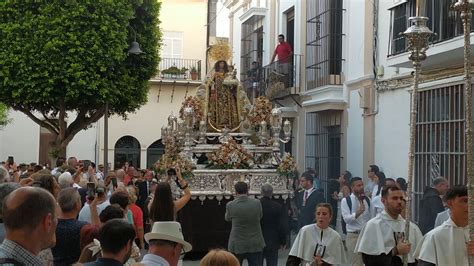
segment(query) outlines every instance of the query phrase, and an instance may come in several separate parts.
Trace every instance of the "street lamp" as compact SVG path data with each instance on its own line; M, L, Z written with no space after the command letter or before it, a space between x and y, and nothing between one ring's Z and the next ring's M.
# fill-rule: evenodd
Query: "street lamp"
M108 163L108 120L109 106L108 102L105 103L104 120L104 176L107 176L109 170ZM133 31L134 35L134 41L132 42L128 51L129 54L135 55L139 55L143 53L144 53L141 49L139 44L136 40L136 31L129 25L127 26Z
M472 132L473 134L472 125L472 95L471 72L471 64L470 59L471 55L470 38L472 13L472 9L474 4L474 0L458 0L454 5L454 9L460 12L463 25L464 35L464 84L465 88L464 101L465 125L466 147L466 175L468 182L469 230L470 239L474 240L474 171L473 146ZM469 259L471 266L474 262L474 258L470 255Z
M407 183L408 183L407 191L408 197L406 207L405 239L407 242L409 239L411 212L411 201L413 189L412 187L414 171L415 147L417 110L418 98L418 93L419 73L421 69L421 61L426 60L426 51L428 48L428 42L429 38L433 33L426 25L428 18L422 16L421 11L424 7L424 1L417 0L417 8L416 17L410 17L409 19L412 25L403 33L408 42L408 50L410 54L409 58L412 62L414 70L414 80L410 106L411 110L410 115L410 135L409 158ZM408 266L408 260L407 255L403 255L403 264Z
M131 54L138 55L143 53L145 53L141 50L140 45L136 40L136 31L129 25L128 27L131 29L134 34L134 40L131 44L130 49L129 47L128 53Z

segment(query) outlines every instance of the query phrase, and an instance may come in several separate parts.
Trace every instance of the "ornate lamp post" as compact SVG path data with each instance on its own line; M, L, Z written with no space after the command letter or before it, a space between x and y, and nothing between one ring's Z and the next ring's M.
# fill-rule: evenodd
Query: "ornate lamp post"
M411 25L403 34L408 41L408 50L410 54L409 58L412 62L414 70L414 81L411 99L410 111L410 137L409 156L408 175L407 179L408 186L407 190L408 197L406 207L405 238L407 242L409 238L411 214L411 209L412 187L414 171L415 148L416 130L417 107L418 99L418 92L419 76L421 68L421 61L426 60L426 51L428 48L428 39L433 33L426 25L428 18L420 15L421 10L424 6L424 1L417 0L417 16L409 18ZM407 254L403 258L404 265L408 264Z
M469 229L470 239L474 241L474 169L472 127L472 100L471 67L470 59L471 55L470 37L471 29L472 9L474 4L474 0L458 0L454 5L454 9L460 12L463 25L464 35L464 86L465 91L464 98L465 126L466 130L465 134L466 138L466 174L468 182L469 212ZM470 265L474 264L474 258L470 256Z

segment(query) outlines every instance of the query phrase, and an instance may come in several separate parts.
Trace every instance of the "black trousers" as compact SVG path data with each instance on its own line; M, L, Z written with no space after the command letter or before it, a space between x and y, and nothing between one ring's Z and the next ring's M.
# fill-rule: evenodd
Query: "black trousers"
M263 252L262 261L262 266L263 264L263 260L267 261L266 262L265 266L277 266L278 264L278 248L276 249L270 249L264 248Z
M247 258L248 265L251 266L262 266L262 253L264 252L255 252L251 253L248 253L234 254L237 258L241 266L245 258L246 260Z

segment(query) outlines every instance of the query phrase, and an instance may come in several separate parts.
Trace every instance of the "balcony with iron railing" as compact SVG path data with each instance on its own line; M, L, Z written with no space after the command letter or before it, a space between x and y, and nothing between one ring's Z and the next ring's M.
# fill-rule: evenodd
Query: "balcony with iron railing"
M428 57L423 63L423 69L433 69L441 66L446 67L457 65L462 65L463 59L463 33L461 17L460 13L451 8L455 0L429 0L425 2L426 15L429 19L427 25L435 34L429 38L430 46ZM408 42L402 33L410 26L408 18L415 15L415 0L409 0L390 9L391 15L388 50L387 57L389 65L387 66L412 68L411 62L408 58L407 53ZM474 32L474 21L471 21L471 27Z
M159 70L157 74L154 79L159 80L176 80L187 81L185 80L200 81L202 78L202 71L201 60L193 59L188 59L166 58L161 58L159 66Z
M301 55L293 55L289 60L285 60L286 62L277 61L262 67L254 66L247 71L247 73L242 73L241 77L243 84L248 96L251 101L260 96L266 96L271 100L277 102L286 98L287 97L294 97L300 93L300 87L301 71L302 67L301 62Z

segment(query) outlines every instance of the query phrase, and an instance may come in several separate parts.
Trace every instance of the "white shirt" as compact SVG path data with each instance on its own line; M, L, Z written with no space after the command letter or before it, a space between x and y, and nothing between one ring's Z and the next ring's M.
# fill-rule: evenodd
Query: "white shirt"
M143 258L143 259L140 263L147 266L169 266L170 264L163 258L159 256L152 254L146 254Z
M51 169L51 173L53 176L57 176L57 175L62 173L59 172L60 168L59 167L55 167L52 171Z
M441 225L450 218L450 209L448 209L442 212L438 213L435 222L435 224L434 228L435 228Z
M378 186L379 188L378 184L375 184L375 182L372 190L371 196L372 200L375 196L376 198L376 194L378 190ZM379 194L380 196L381 192L381 190Z
M371 219L370 209L368 205L366 200L363 200L363 204L365 205L365 210L360 216L356 218L356 213L359 207L359 201L353 193L351 193L350 197L352 204L352 211L350 211L346 201L346 198L342 199L341 204L341 213L343 218L346 223L346 228L348 233L359 231L363 228L366 223Z
M375 217L384 210L385 206L383 204L381 200L381 196L379 193L379 195L372 198L371 203L370 210L372 219L374 217Z
M88 203L86 202L82 208L79 214L78 219L80 221L91 223L91 216L90 207ZM97 205L97 209L98 215L108 206L110 205L110 202L107 200Z
M102 172L98 171L96 173L96 177L98 181L105 179L104 178L104 176Z
M443 265L458 266L469 265L468 259L466 242L469 240L469 226L463 227L458 227L450 218L441 225L442 226L437 227L426 234L421 242L416 249L415 253L415 257L420 260L438 265Z

